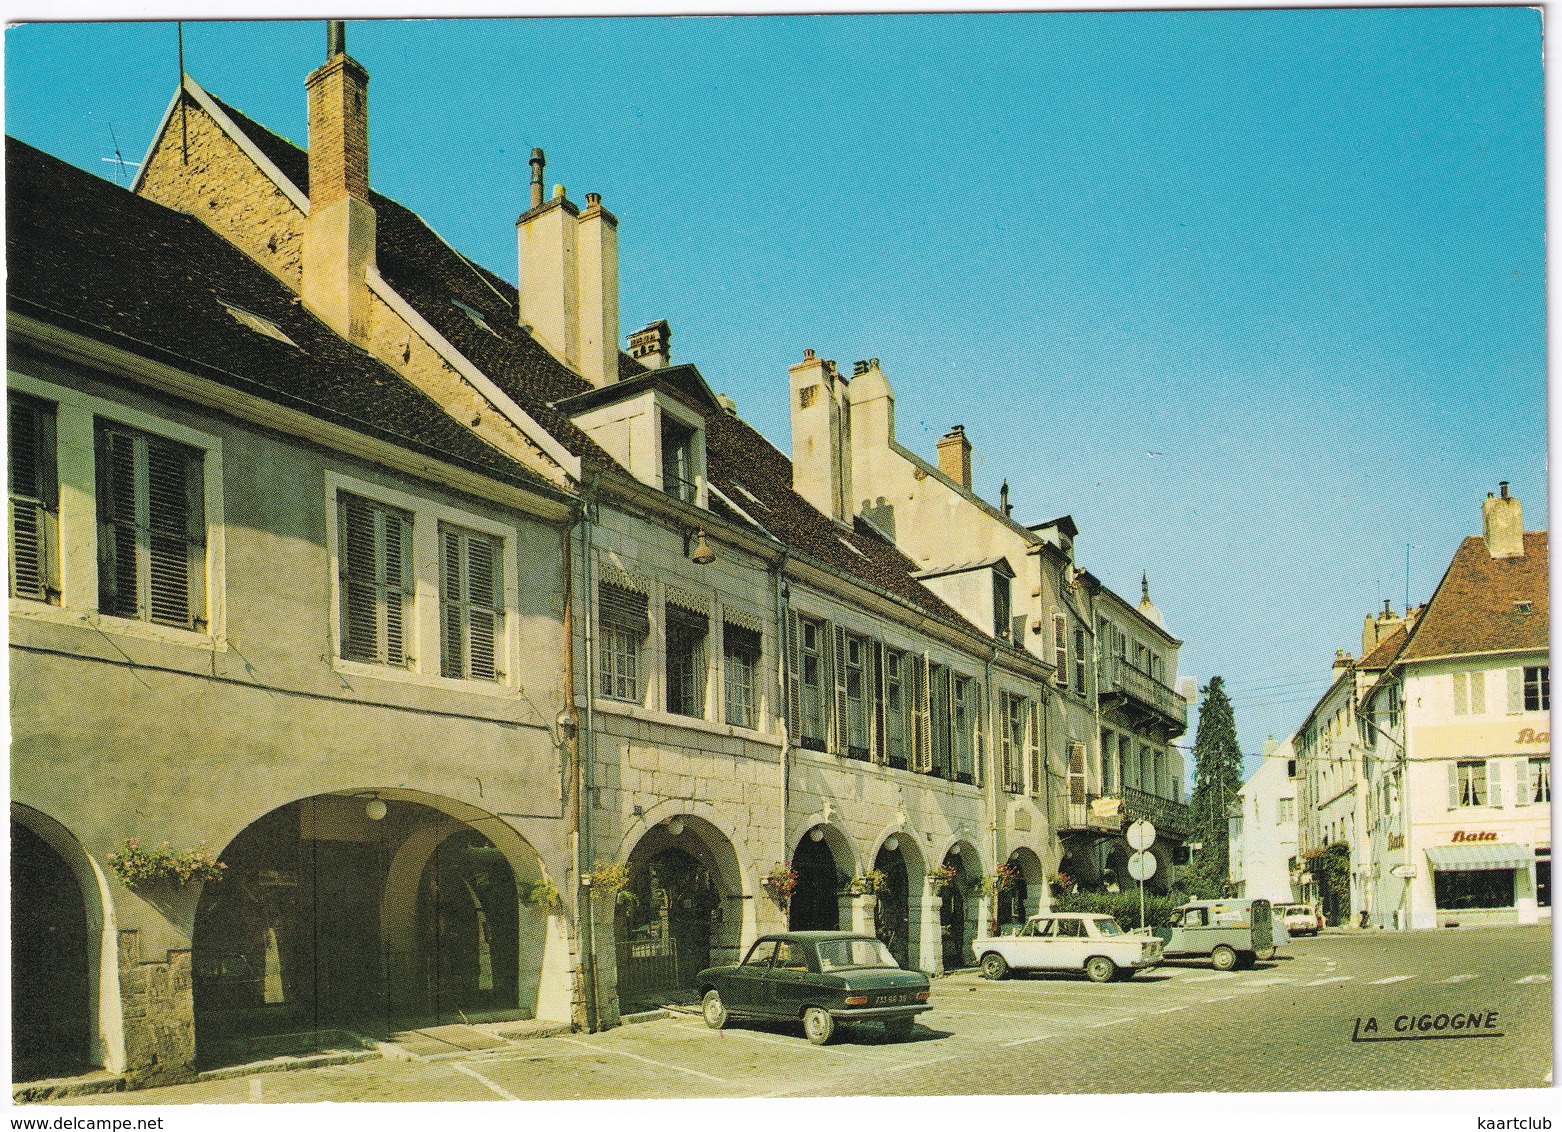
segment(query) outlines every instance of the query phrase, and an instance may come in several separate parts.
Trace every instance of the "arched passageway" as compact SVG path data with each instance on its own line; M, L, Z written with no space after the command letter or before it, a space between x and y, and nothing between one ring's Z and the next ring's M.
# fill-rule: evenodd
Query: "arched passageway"
M876 894L875 924L877 934L901 966L910 969L917 966L911 946L910 879L906 860L897 838L888 838L875 857L874 869L884 877Z
M223 851L224 878L205 886L198 904L192 945L197 1058L203 1066L269 1055L307 1044L308 1036L339 1029L370 1033L495 1016L530 1016L539 978L542 916L519 901L515 857L531 853L512 831L508 853L471 825L423 801L363 794L316 796L285 805L247 826ZM535 874L535 856L522 862Z
M89 948L93 946L83 893L70 864L42 837L13 817L11 824L12 1078L17 1082L75 1075L92 1068L91 1037L95 1027Z
M941 889L940 917L942 965L946 971L970 965L975 960L970 947L979 931L979 893L982 880L979 861L975 848L967 844L956 843L946 854L943 865L954 870L953 878Z
M643 835L628 858L629 880L615 904L616 967L620 1010L666 1001L694 988L698 971L719 962L733 961L741 932L740 915L727 909L732 897L741 893L735 853L727 839L708 822L690 815L679 815L654 825Z
M854 870L850 848L840 830L828 823L811 826L800 838L793 853L791 864L797 875L797 883L788 908L789 925L792 930L839 930L851 926L842 909L843 892Z
M996 904L996 917L998 925L1023 922L1038 910L1043 889L1043 872L1040 860L1033 850L1023 846L1012 850L1006 863L1012 868L1014 882L998 893Z

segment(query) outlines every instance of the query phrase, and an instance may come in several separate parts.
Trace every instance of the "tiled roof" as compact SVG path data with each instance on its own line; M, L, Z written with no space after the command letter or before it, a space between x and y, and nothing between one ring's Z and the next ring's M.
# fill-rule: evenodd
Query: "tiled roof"
M1372 651L1357 662L1356 667L1362 670L1373 671L1380 671L1388 668L1402 651L1408 638L1407 626L1402 623L1374 647Z
M1525 532L1523 556L1492 559L1482 537L1466 537L1456 552L1448 569L1400 655L1401 662L1435 657L1505 651L1542 650L1548 648L1549 620L1548 571L1548 534L1544 532ZM1527 613L1520 605L1528 603Z
M9 137L6 141L7 308L373 437L513 483L556 489L471 433L394 370L346 342L305 310L283 283L195 219L138 196ZM276 326L296 347L241 322L229 305Z
M607 454L566 416L551 407L552 402L591 390L591 384L558 361L519 325L517 288L458 253L415 213L388 197L370 191L376 215L376 264L382 276L440 333L572 454L607 462ZM213 100L277 168L302 191L308 193L308 160L306 151L266 129L213 95ZM456 300L482 315L483 326L455 304Z

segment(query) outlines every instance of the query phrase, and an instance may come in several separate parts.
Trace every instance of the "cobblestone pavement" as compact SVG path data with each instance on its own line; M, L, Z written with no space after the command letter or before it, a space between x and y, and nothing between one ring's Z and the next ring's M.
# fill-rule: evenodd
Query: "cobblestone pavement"
M1216 973L1204 965L1175 963L1125 982L1097 985L1075 976L1037 975L990 983L967 971L936 981L932 1010L908 1042L889 1043L876 1025L847 1031L828 1047L811 1047L794 1025L740 1024L712 1032L695 1017L677 1017L591 1035L570 1035L512 1043L500 1049L425 1061L381 1061L78 1099L72 1105L382 1101L537 1100L708 1097L1337 1090L1537 1088L1549 1084L1552 1052L1550 929L1514 927L1399 934L1343 934L1296 940L1275 960L1250 971ZM1351 1041L1358 1023L1374 1017L1385 1036L1400 1015L1494 1012L1500 1036L1465 1040Z

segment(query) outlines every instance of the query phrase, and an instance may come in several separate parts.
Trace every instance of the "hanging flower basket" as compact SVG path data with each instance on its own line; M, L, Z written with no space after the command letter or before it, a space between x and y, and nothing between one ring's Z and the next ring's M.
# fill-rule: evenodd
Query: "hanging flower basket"
M593 899L602 900L615 899L621 902L629 902L634 899L633 895L624 890L629 880L629 869L626 862L599 862L583 879L589 883Z
M774 867L768 874L760 878L760 884L776 903L785 910L790 900L797 886L799 877L797 871L791 867L790 862L784 862Z
M874 895L884 891L888 883L888 879L882 870L873 869L853 879L849 889L852 895Z
M928 877L929 886L935 894L942 892L958 879L958 869L953 864L944 864L929 870Z
M1013 862L1005 862L996 868L992 880L992 887L995 895L1000 895L1011 891L1019 885L1021 879L1019 869Z
M191 849L177 851L167 840L154 848L147 849L134 837L127 837L119 849L109 854L107 860L110 869L128 887L181 886L193 882L212 882L222 879L227 867L204 842Z
M546 911L555 911L562 907L563 902L562 895L557 887L549 879L544 878L539 880L532 885L526 894L525 901L530 906Z
M1050 877L1050 885L1055 892L1066 892L1070 891L1075 887L1075 883L1069 875L1061 871Z

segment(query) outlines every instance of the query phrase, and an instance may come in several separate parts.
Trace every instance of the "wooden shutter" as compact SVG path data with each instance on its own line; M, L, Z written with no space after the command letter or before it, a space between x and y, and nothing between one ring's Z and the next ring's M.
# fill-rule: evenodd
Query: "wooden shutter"
M198 458L182 445L156 437L146 437L147 559L147 599L150 620L192 628L204 604L197 581L202 572L198 567L203 562L204 522Z
M1524 710L1524 670L1520 668L1507 668L1507 714L1521 714Z
M1026 701L1028 719L1026 736L1028 761L1031 768L1032 784L1031 791L1034 796L1042 796L1045 787L1044 776L1046 768L1043 763L1040 736L1040 716L1038 703L1032 701Z
M1474 715L1484 715L1486 710L1485 701L1485 672L1476 672L1469 675L1470 712Z
M602 621L609 622L639 638L649 636L648 597L644 594L602 583L598 587L599 616Z
M1448 798L1447 803L1449 809L1457 809L1460 805L1460 791L1459 768L1457 761L1449 761L1448 766Z
M1516 806L1526 806L1532 803L1531 794L1533 787L1530 776L1530 763L1528 758L1521 758L1516 761Z
M1453 710L1456 715L1468 714L1470 707L1469 700L1468 675L1464 673L1457 673L1452 675L1453 685Z
M790 742L795 746L800 736L800 659L799 653L800 641L798 615L788 608L785 618L786 717L785 722Z
M931 725L931 695L930 664L926 654L913 658L913 701L915 709L915 770L922 773L931 772L933 764Z
M1501 761L1494 759L1487 759L1484 764L1486 783L1486 805L1495 808L1503 808L1501 784Z
M1068 662L1067 617L1062 613L1055 613L1053 618L1054 640L1054 662L1055 668L1054 683L1066 689L1069 683Z
M884 655L886 649L880 640L872 640L871 647L872 668L871 683L873 706L870 758L879 764L886 763L888 756L887 713L887 698Z
M343 492L339 498L342 635L342 655L347 659L401 666L407 665L406 619L411 593L411 518L384 506Z
M12 392L8 402L10 594L42 601L59 600L58 545L58 498L56 468L55 419L53 405Z
M502 614L502 593L498 571L499 547L493 539L482 534L442 525L440 545L441 639L441 672L448 677L493 680L503 677L496 664Z
M826 641L833 641L833 648L829 649L831 676L833 683L833 709L830 732L833 736L832 750L841 755L846 755L848 746L846 666L846 633L840 625L826 624Z
M1082 741L1075 741L1070 744L1069 782L1070 790L1070 803L1077 805L1084 805L1086 801L1086 747Z
M134 439L126 434L100 425L97 431L96 452L97 501L99 518L99 608L101 612L120 617L138 617L140 613L137 560L136 455Z
M983 772L986 761L984 745L984 719L989 705L985 695L985 687L981 681L973 679L971 709L973 713L972 763L971 768L974 783L979 786L984 782L985 776Z

